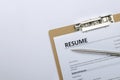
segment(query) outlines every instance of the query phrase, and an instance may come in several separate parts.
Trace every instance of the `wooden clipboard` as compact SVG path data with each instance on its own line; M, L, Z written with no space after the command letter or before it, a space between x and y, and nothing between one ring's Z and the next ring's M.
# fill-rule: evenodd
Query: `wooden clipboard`
M59 28L55 29L49 31L50 41L51 43L54 56L57 69L59 77L59 80L63 80L63 77L60 66L57 53L54 41L54 37L55 37L67 34L72 33L76 31L74 27L76 25L74 24L72 25L71 25ZM116 14L113 14L114 23L115 22L120 22L120 13Z

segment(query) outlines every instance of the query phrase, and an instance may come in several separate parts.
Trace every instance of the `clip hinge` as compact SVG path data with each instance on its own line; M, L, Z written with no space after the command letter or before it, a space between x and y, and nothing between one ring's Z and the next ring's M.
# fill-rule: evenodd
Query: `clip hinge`
M92 19L86 21L76 24L75 25L75 30L78 31L83 31L83 32L95 29L107 26L111 25L109 24L114 22L113 17L112 15L106 15L108 16L104 16Z

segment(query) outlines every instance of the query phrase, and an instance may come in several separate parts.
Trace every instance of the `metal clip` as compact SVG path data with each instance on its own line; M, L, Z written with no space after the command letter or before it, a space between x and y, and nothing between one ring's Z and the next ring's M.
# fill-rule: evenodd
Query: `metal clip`
M106 15L108 16L104 16L92 19L86 21L76 24L75 25L75 30L78 31L79 31L79 30L84 32L87 31L99 28L107 26L109 26L109 24L114 22L113 17L112 15Z

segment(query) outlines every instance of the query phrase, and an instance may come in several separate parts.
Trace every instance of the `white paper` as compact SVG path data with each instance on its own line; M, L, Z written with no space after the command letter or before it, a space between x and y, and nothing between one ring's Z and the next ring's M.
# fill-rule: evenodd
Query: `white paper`
M120 51L120 23L116 23L112 24L108 27L103 28L87 32L83 33L79 31L77 32L72 33L60 36L55 37L54 39L56 47L58 57L61 69L63 75L63 79L66 80L120 80L120 57L116 56L105 55L97 54L87 53L75 52L70 49L73 48L79 48L100 49L105 50ZM87 43L82 43L74 46L68 47L64 46L66 45L64 44L73 41L75 41L84 39L85 38L87 39Z

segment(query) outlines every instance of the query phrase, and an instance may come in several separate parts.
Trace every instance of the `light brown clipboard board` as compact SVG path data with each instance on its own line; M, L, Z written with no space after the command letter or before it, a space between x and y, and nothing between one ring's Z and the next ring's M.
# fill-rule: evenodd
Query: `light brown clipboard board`
M55 62L56 64L59 77L59 80L63 80L63 77L60 66L57 53L54 41L54 37L55 37L67 34L74 32L75 32L74 26L76 25L74 24L72 25L71 25L59 28L55 29L49 31L50 40L52 47L53 52L55 60ZM115 22L119 22L120 20L120 13L118 14L114 14L113 17Z
M57 67L58 74L59 76L59 80L63 80L63 78L60 66L58 58L56 49L54 41L54 37L59 36L66 34L67 34L71 33L75 31L74 26L75 25L69 25L71 26L67 26L60 28L54 29L49 31L49 34L51 43L54 56L56 65Z

